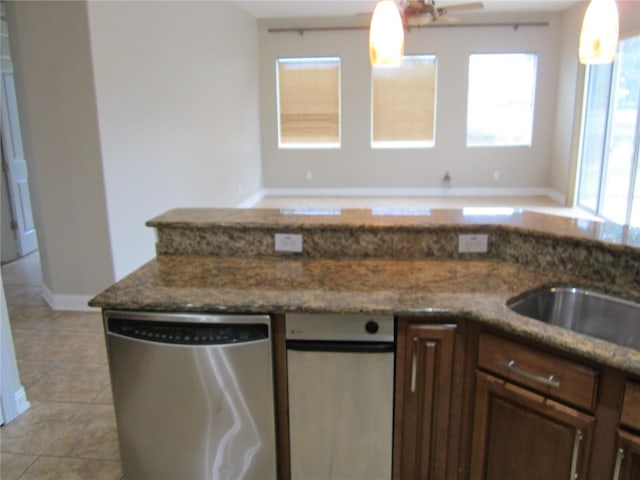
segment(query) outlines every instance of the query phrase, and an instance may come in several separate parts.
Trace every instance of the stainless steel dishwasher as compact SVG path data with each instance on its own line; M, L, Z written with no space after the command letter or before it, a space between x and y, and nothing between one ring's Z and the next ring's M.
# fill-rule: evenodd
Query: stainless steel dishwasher
M123 474L125 480L203 480L276 479L275 431L270 320L268 316L250 316L177 314L107 311L104 316L105 331Z
M286 320L291 480L389 480L391 475L394 374L394 321L393 316L288 314Z

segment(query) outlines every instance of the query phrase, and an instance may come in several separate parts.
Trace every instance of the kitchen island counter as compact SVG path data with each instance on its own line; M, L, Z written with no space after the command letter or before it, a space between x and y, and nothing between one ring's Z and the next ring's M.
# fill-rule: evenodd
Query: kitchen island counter
M640 301L640 248L634 246L635 230L587 221L516 211L513 217L465 216L459 211L376 215L366 210L297 214L275 210L185 209L171 211L147 223L158 230L157 257L94 298L89 305L106 309L196 312L261 313L316 312L349 313L357 312L462 317L640 376L640 352L518 315L507 307L507 301L517 295L545 286L571 285L618 295L631 301ZM303 253L274 252L274 236L276 232L304 235ZM487 253L459 253L458 237L462 234L488 235ZM606 240L601 237L603 230L624 234Z
M463 316L525 338L537 341L640 376L640 351L624 347L537 321L514 313L505 305L509 299L521 293L546 285L575 284L570 272L561 275L503 261L482 260L302 259L263 258L238 258L187 256L159 256L93 299L91 305L107 309L196 312L259 313L316 312L350 313L354 312L451 316ZM604 289L604 285L586 284L581 286Z

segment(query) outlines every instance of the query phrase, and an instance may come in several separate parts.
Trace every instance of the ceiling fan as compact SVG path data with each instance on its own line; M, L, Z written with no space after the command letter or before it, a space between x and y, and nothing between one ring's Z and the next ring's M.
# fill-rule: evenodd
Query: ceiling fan
M400 3L400 8L405 24L409 26L420 26L435 22L454 22L458 19L447 14L452 11L475 10L480 10L484 8L483 4L479 2L449 5L441 7L437 7L434 0L402 0Z

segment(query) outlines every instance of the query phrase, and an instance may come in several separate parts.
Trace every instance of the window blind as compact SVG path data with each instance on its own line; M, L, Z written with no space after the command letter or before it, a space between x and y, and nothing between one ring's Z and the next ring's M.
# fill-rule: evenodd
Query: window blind
M281 59L277 61L278 88L279 142L280 146L336 146L340 144L340 59L332 58L309 58Z
M433 145L435 136L436 56L405 56L401 68L374 68L372 74L372 147L424 147Z

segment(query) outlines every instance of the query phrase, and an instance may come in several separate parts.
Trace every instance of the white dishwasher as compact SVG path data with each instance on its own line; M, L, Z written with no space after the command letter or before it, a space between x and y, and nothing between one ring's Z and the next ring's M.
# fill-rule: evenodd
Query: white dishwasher
M291 480L387 480L391 478L394 374L394 320L392 316L303 314L288 314L286 321Z
M267 315L219 315L106 311L104 321L123 475L126 480L276 480L275 430L270 319Z

